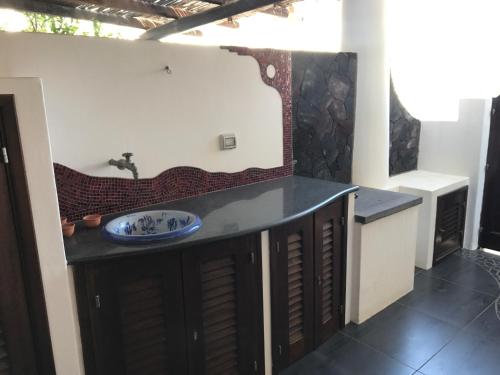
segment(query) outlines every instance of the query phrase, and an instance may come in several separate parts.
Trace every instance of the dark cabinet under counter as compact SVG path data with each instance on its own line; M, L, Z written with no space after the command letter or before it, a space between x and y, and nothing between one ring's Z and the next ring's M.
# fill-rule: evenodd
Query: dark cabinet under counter
M190 249L182 253L182 258L184 281L184 292L190 367L190 374L264 374L263 355L264 345L263 341L262 288L260 234L241 237Z
M270 230L271 300L273 373L280 371L313 350L335 334L344 324L345 274L346 236L345 217L347 213L347 199L340 199L316 211L314 214Z
M283 369L312 350L314 343L314 291L313 280L314 276L313 239L314 228L312 215L303 218L273 229L270 232L271 297L273 362L273 368L278 371Z
M464 232L466 215L468 187L464 187L443 195L437 198L435 233L434 244L433 263L435 264L448 255L459 249L463 246Z
M341 305L345 288L344 230L341 225L349 194L357 190L355 186L293 176L146 208L190 211L199 215L203 222L201 229L192 235L178 240L131 245L106 241L98 231L77 226L76 234L65 241L67 261L73 268L86 373L99 375L160 373L185 374L255 374L276 373L304 355L333 334L342 323ZM278 238L282 251L274 262L273 243ZM103 218L104 225L118 215L110 215ZM262 242L267 236L263 234L270 229L270 241ZM264 333L264 324L272 327Z
M260 233L187 249L181 253L168 253L78 266L75 270L75 280L85 364L87 374L143 374L147 373L170 374L263 374L262 286L261 286Z
M145 369L153 369L159 373L187 373L186 343L185 334L183 293L180 256L176 254L162 254L112 261L103 263L82 265L75 268L75 284L85 364L86 374L142 374Z

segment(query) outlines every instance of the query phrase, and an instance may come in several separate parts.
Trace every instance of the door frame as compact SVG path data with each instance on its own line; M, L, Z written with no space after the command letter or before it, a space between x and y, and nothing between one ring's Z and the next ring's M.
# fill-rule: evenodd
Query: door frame
M16 234L18 238L20 259L27 303L35 348L35 354L40 374L55 374L55 370L50 333L37 246L31 207L19 129L17 118L14 95L2 95L0 97L0 132L4 138L0 140L8 152L9 164L2 164L6 169L14 214L15 225L17 229Z

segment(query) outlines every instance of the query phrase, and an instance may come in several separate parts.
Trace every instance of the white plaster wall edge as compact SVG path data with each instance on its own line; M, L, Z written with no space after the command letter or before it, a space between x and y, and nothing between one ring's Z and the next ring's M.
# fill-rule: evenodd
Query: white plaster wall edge
M31 205L45 297L56 370L58 374L83 374L83 361L79 333L71 271L67 268L61 231L51 153L44 103L42 84L39 78L0 78L0 93L14 95Z
M271 284L270 275L271 271L270 266L270 246L269 231L263 231L261 234L261 247L262 269L263 306L264 351L265 371L265 375L272 375L272 345L271 338L272 334L271 319Z
M355 227L355 210L354 212L355 204L355 193L349 194L347 199L348 205L348 212L346 220L347 226L346 253L346 263L345 265L346 269L345 292L345 322L346 326L352 319L353 314L357 314L357 311L353 311L353 306L358 306L352 301L356 301L359 296L359 275L356 271L359 261L359 255L353 251L357 246L355 242L361 239Z
M390 80L388 48L386 41L386 0L351 0L343 2L342 13L343 20L342 31L342 50L358 53L357 81L356 88L357 95L355 115L356 121L353 151L352 170L353 182L367 187L382 188L387 184L389 173L389 118Z

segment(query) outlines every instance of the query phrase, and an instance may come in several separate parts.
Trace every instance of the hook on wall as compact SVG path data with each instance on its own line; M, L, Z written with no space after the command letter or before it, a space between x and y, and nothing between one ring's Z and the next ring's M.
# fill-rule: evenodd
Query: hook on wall
M172 71L169 65L166 65L164 69L167 74L172 74Z

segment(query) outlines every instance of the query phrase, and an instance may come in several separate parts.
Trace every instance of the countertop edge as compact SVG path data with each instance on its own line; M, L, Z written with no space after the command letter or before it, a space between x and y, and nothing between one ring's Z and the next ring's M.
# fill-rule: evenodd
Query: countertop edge
M420 205L423 201L423 197L416 197L413 200L402 203L397 206L386 209L370 215L363 215L355 214L355 222L362 224L368 224L383 218L416 206Z
M244 230L229 234L210 237L192 241L192 242L173 244L166 248L150 249L145 254L143 248L138 250L125 253L99 256L90 256L83 259L72 259L66 252L66 264L70 266L74 266L104 261L108 261L114 259L136 256L154 254L165 252L173 251L188 247L192 247L214 242L247 235L264 231L293 221L310 214L347 195L355 192L359 190L359 186L353 185L335 194L315 205L294 215L288 216L282 220L273 223L255 227L250 230Z

